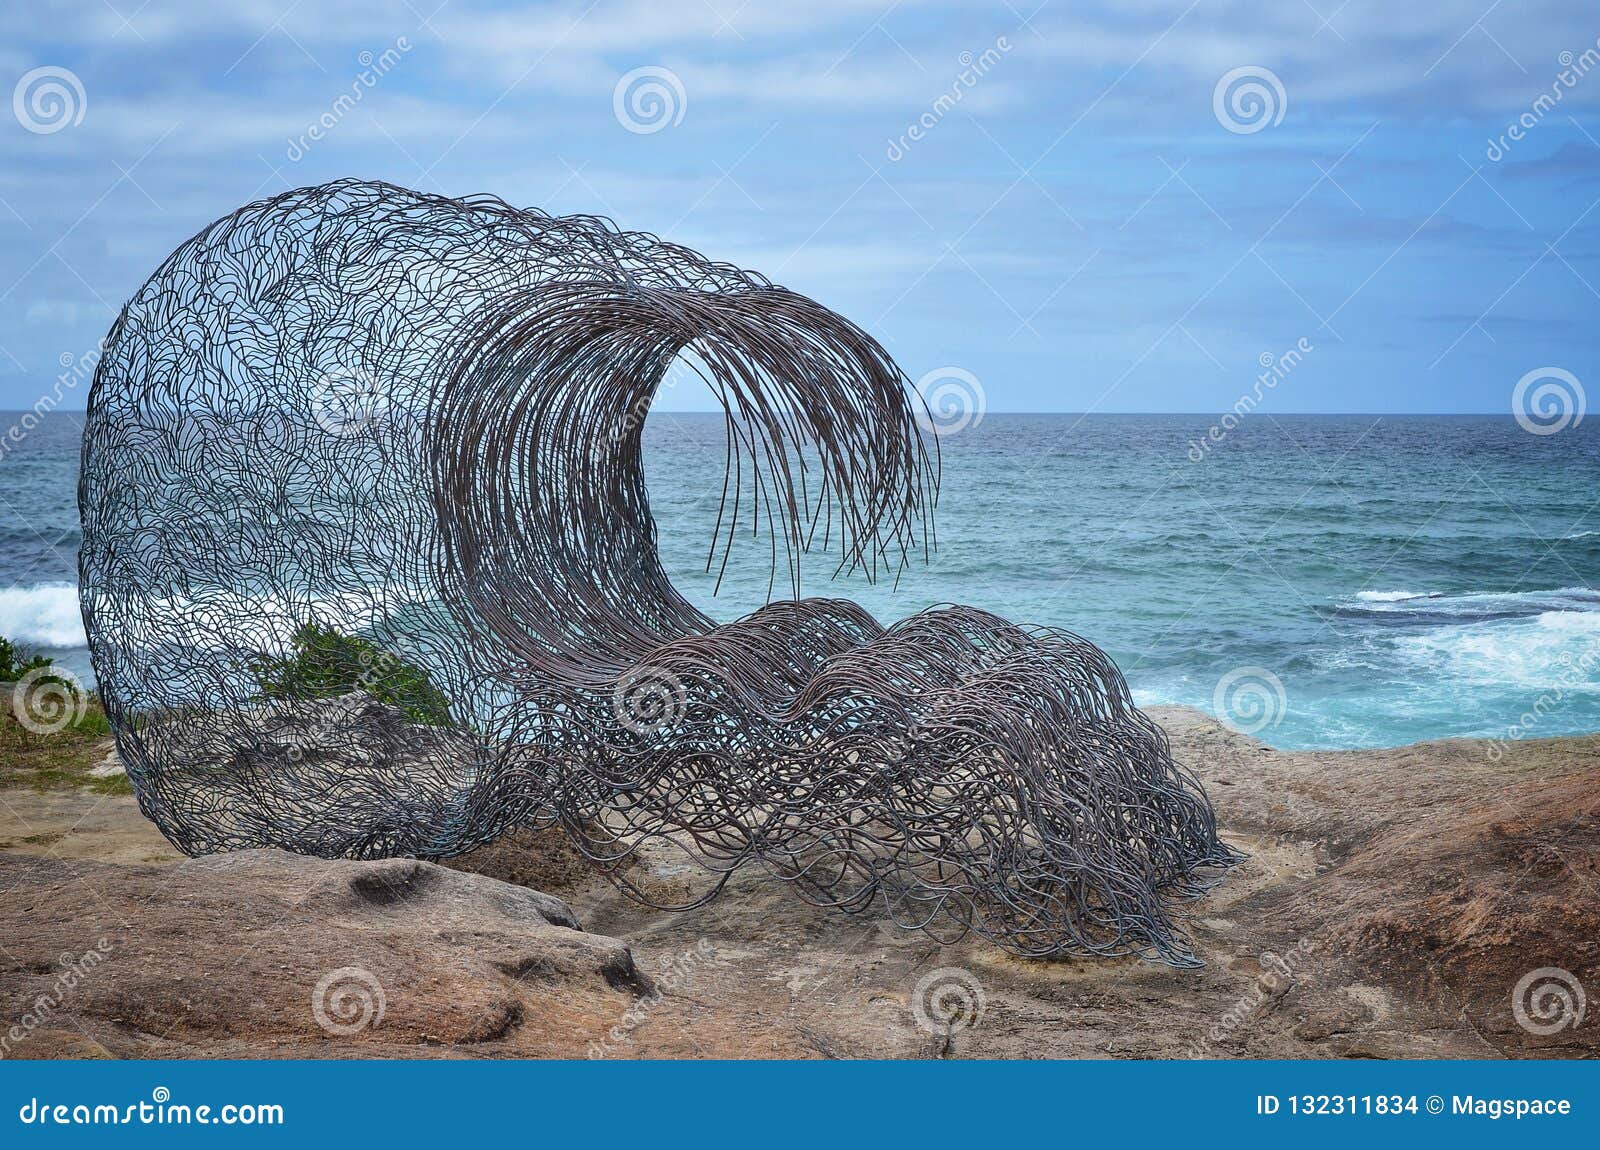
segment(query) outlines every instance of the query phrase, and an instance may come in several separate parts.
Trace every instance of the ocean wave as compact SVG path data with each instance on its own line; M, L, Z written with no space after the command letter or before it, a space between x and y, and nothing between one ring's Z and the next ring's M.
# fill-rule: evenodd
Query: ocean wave
M379 585L296 601L274 596L253 596L222 588L194 591L189 597L152 599L150 607L164 619L163 640L212 649L255 649L280 652L288 649L296 628L309 620L354 633L366 632L407 607L423 606L394 586ZM52 582L0 590L0 635L26 647L66 651L87 649L76 585L69 582ZM114 611L110 600L97 600L99 610Z
M1491 687L1587 694L1600 691L1600 610L1581 611L1555 610L1521 618L1432 629L1395 637L1394 653L1413 669L1413 682L1432 675L1458 688Z
M25 646L55 649L72 649L87 647L80 613L77 588L71 582L53 582L43 584L0 590L0 635Z
M1475 591L1456 593L1427 593L1363 591L1344 601L1320 609L1324 615L1382 625L1415 627L1446 626L1532 618L1548 613L1600 614L1600 589L1585 587L1565 587L1556 589L1509 592Z

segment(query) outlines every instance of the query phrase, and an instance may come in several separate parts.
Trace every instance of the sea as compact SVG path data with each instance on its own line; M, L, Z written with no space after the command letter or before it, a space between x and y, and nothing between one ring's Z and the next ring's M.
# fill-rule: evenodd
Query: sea
M982 414L942 434L936 553L889 581L837 578L823 556L801 563L802 594L856 598L886 622L942 602L969 603L1015 620L1068 629L1107 649L1122 669L1138 703L1197 706L1279 748L1366 748L1463 735L1503 741L1600 730L1600 420L1538 435L1508 416L1272 416L1258 410L1227 427L1207 415ZM77 477L82 414L54 412L0 454L0 634L42 652L92 683L77 602ZM722 493L722 416L658 411L646 424L646 475L664 561L679 590L717 619L734 619L766 601L773 555L765 541L736 544L726 569L707 563ZM0 413L0 427L16 426L21 415Z

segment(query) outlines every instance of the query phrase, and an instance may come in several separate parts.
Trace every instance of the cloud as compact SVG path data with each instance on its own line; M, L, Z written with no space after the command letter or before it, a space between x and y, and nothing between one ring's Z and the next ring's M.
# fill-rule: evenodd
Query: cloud
M1559 53L1594 45L1597 29L1592 13L1560 0L1541 0L1487 11L1479 0L1407 5L1382 0L1264 5L1248 0L1224 0L1202 4L1148 1L1129 5L1052 5L1034 21L1044 37L1039 52L1114 76L1131 67L1157 88L1188 86L1206 91L1230 68L1252 64L1269 68L1283 79L1291 104L1332 109L1381 101L1392 116L1453 118L1494 109L1519 108L1560 71ZM1142 83L1125 84L1108 97L1110 108L1126 118L1140 115ZM1599 85L1573 99L1592 109L1600 99Z
M1326 309L1361 291L1338 325L1350 344L1325 360L1415 342L1419 299L1442 315L1479 315L1590 202L1600 157L1567 116L1599 138L1600 76L1585 79L1524 144L1445 204L1485 144L1552 82L1560 51L1581 52L1600 28L1579 6L1542 0L1484 10L1489 0L1428 4L1142 0L975 6L962 0L653 3L574 0L539 7L486 0L259 0L151 4L76 0L52 5L45 21L13 4L0 9L0 97L23 71L48 62L77 70L90 95L84 124L46 137L25 132L0 110L0 340L26 367L0 354L0 374L51 372L58 353L93 345L116 307L176 243L240 204L291 187L354 174L456 195L485 191L555 211L603 213L763 271L873 324L901 355L975 364L1022 389L1005 407L1088 403L1057 380L1117 378L1153 340L1168 336L1148 362L1217 374L1174 320L1221 356L1261 350L1309 322L1300 296ZM612 117L612 90L622 73L645 63L673 68L688 94L683 124L653 136L632 135ZM1250 136L1229 133L1213 118L1212 91L1221 74L1244 63L1273 69L1289 97L1283 123ZM1549 331L1505 323L1503 344L1450 361L1468 375L1556 342L1572 308L1593 299L1552 256L1529 284L1548 292ZM897 163L884 150L951 88L963 52L979 53L1003 35L1015 47ZM351 90L363 51L378 53L406 35L414 50L308 146L294 147ZM1563 239L1560 253L1597 284L1591 225ZM1249 255L1254 242L1294 293ZM1040 308L1030 332L1016 320Z
M1552 151L1542 156L1525 157L1518 151L1497 168L1498 173L1507 180L1527 183L1555 179L1569 180L1575 182L1591 182L1600 178L1600 145L1581 138L1564 140Z

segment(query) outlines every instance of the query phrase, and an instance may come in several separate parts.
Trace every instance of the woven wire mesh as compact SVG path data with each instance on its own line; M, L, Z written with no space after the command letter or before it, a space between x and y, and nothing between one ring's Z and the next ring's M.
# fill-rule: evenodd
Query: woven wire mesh
M886 628L852 601L799 597L801 558L829 573L893 579L931 549L937 459L918 426L915 392L883 347L846 319L761 277L591 216L553 217L488 198L446 199L377 183L340 181L245 206L180 246L128 304L109 335L90 398L80 486L82 605L101 694L143 811L188 854L273 846L329 857L452 856L518 827L560 825L593 863L643 902L664 902L629 879L639 851L671 849L708 877L674 904L706 902L741 864L758 863L818 905L881 914L949 940L973 928L1020 955L1137 953L1184 965L1195 960L1173 910L1239 857L1218 839L1211 806L1101 650L1060 629L1018 626L972 606L931 608ZM725 406L728 463L712 564L749 533L762 538L790 585L751 616L719 626L674 589L658 557L641 456L644 418L669 366L689 358Z

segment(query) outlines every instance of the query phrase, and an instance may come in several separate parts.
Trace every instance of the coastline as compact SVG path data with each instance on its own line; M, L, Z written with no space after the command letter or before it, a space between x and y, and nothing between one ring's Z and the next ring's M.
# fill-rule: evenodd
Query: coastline
M60 958L110 940L107 958L15 1052L21 1056L584 1056L631 1057L1410 1057L1591 1056L1600 1051L1600 1025L1537 1034L1518 1023L1511 996L1524 975L1551 967L1599 988L1600 734L1509 743L1496 761L1487 740L1452 739L1381 750L1277 751L1190 708L1148 708L1212 797L1225 838L1251 856L1185 912L1205 969L1181 971L1134 959L1039 962L1010 958L975 938L946 947L866 918L816 910L756 871L739 872L714 904L673 915L640 908L577 860L557 833L517 834L439 867L411 862L327 863L266 851L183 863L128 797L73 787L0 791L0 881L35 897L5 900L0 926L18 959L0 977L0 1018L20 1018L45 989ZM321 975L346 966L372 967L386 990L383 1020L349 1035L320 1028L307 1004ZM973 999L975 1024L936 1033L917 1023L916 994L930 976L951 971ZM568 931L494 909L531 888L564 901L587 931L576 950ZM663 854L628 877L669 888L689 879ZM391 900L324 898L325 890L366 891L398 882L408 894ZM209 888L231 891L227 905L203 906Z
M1272 705L1275 721L1261 736L1286 748L1391 747L1426 739L1600 732L1600 588L1600 527L1572 504L1567 476L1588 474L1600 425L1548 438L1526 434L1513 418L1280 416L1239 428L1200 465L1184 459L1185 446L1211 419L1204 415L1075 417L996 413L940 445L946 499L939 506L937 548L896 581L834 580L821 556L805 561L807 594L852 597L886 624L938 602L972 602L1016 621L1059 627L1090 638L1120 666L1143 705L1197 705L1239 726L1257 716L1229 703ZM78 419L54 412L0 468L0 533L5 535L0 635L48 655L92 685L77 585L81 527L77 496L83 437ZM662 413L645 424L646 462L661 558L677 591L714 618L731 622L768 601L771 559L760 546L737 548L726 570L705 571L706 547L716 536L726 431L721 415ZM279 605L225 585L215 609L237 617L279 616ZM1232 696L1217 697L1219 684L1247 672ZM1469 464L1482 480L1459 486ZM1501 493L1519 508L1507 517ZM188 638L208 644L203 626Z

